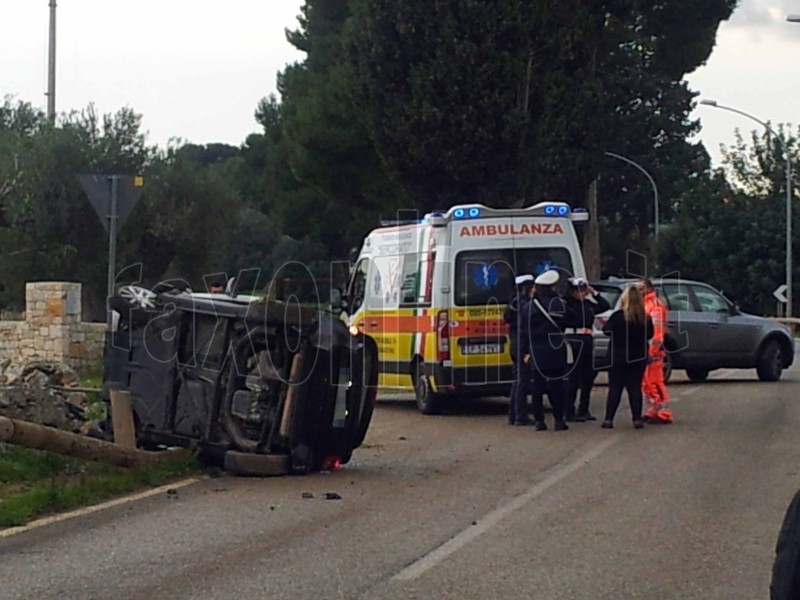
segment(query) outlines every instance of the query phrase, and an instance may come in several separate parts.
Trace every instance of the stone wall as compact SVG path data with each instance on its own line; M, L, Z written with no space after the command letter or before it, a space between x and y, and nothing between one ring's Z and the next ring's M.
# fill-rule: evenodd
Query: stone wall
M24 363L41 360L68 366L83 371L100 369L102 363L105 323L86 323L81 320L81 284L65 282L31 282L26 284L26 307L24 321L0 321L0 361L9 361L13 363Z

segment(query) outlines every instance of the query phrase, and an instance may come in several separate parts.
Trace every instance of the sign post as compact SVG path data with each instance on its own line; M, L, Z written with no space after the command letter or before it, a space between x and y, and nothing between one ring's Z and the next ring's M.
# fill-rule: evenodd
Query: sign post
M784 316L788 308L787 298L785 294L787 290L787 284L782 284L773 291L773 295L778 302L778 317Z
M143 178L139 176L113 175L87 175L79 175L79 180L89 200L94 208L109 236L108 270L107 281L107 297L113 294L116 270L116 256L117 236L119 231L131 213L142 192L143 184ZM107 316L106 323L109 330L112 326L112 312L107 306Z

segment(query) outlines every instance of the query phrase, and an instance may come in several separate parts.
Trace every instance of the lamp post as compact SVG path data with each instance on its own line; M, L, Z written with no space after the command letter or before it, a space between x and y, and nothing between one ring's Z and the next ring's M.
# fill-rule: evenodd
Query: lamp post
M645 168L636 162L624 156L611 152L605 152L605 155L622 161L635 167L646 176L653 190L654 202L654 234L657 248L658 248L659 236L659 202L657 186L653 178Z
M793 312L793 286L792 267L793 263L792 250L792 174L791 161L788 148L783 140L767 123L748 113L734 108L718 104L716 100L702 99L699 104L736 113L752 120L764 127L769 133L777 139L784 153L786 164L785 168L786 186L786 238L785 243L786 263L785 267L786 301L786 317L792 318ZM800 23L800 15L789 15L788 21L796 17Z
M789 14L786 19L788 22L795 23L800 23L800 14Z
M49 34L48 74L47 109L47 118L53 123L55 123L56 113L55 101L56 87L56 73L55 69L56 57L56 0L50 0L49 5L50 11Z

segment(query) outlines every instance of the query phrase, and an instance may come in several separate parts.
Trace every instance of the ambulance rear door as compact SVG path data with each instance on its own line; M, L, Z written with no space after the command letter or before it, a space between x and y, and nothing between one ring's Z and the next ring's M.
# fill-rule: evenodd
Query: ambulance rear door
M583 265L574 229L568 219L556 217L495 216L502 211L495 211L492 216L453 221L451 225L451 245L453 260L453 302L450 333L451 363L454 369L464 369L464 385L479 385L511 381L510 341L508 327L503 320L503 312L514 291L514 277L520 274L537 275L552 268L562 274L562 283L575 274L575 267L583 277Z

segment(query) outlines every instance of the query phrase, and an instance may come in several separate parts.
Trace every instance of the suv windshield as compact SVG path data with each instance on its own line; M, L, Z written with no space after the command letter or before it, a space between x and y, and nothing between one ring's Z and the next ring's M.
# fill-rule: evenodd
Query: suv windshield
M514 290L514 279L516 275L527 274L537 275L549 269L555 269L561 273L561 286L565 283L567 278L572 276L572 262L568 249L560 248L488 249L464 251L457 255L455 263L455 304L461 306L482 306L507 303Z

